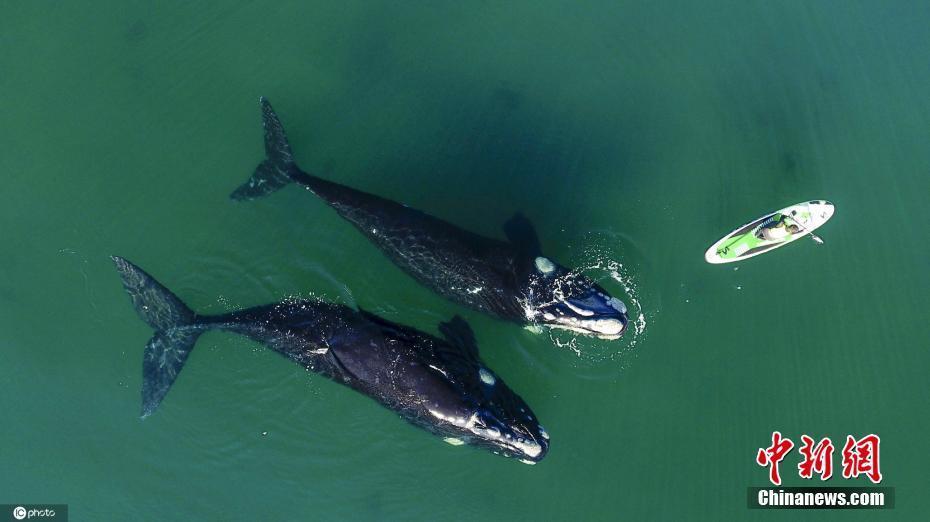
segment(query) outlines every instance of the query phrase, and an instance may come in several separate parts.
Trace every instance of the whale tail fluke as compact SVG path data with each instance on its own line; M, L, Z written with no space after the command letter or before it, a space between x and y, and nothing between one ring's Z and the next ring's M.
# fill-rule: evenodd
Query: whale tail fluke
M187 359L197 339L207 328L199 322L195 313L170 291L141 269L125 259L117 256L112 256L125 288L138 314L156 332L146 345L143 360L142 406L141 415L143 419L153 413L167 393Z
M300 172L293 158L290 146L282 125L271 105L265 97L261 97L260 102L262 113L266 159L260 163L248 181L236 189L230 196L234 200L249 200L258 198L274 192L293 181L292 176Z

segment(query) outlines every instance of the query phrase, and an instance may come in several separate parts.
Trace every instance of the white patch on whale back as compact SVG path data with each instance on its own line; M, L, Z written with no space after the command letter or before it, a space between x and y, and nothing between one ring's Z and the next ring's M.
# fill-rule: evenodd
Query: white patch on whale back
M496 380L492 373L483 367L479 369L479 376L482 382L489 386L493 386L496 384Z
M540 425L538 426L540 433L540 434L545 440L549 440L549 435L545 429Z
M528 324L530 325L525 325L524 328L525 329L534 334L539 334L543 333L543 329L539 325L533 324Z
M462 440L457 438L451 437L445 437L443 440L448 443L454 446L460 446L466 444Z
M519 461L521 462L528 465L534 465L537 463L535 462L530 460L522 459Z
M553 272L555 269L554 263L550 260L544 257L540 256L535 258L535 266L541 273L546 274Z

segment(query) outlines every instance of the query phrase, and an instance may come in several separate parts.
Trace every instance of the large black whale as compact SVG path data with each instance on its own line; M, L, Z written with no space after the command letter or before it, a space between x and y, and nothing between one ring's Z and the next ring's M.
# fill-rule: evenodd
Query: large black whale
M142 418L152 414L166 395L202 332L214 329L238 333L256 341L304 367L369 396L413 424L442 437L451 444L472 444L531 464L542 460L548 451L549 437L525 402L481 361L473 334L466 322L458 317L439 325L444 340L384 319L367 312L317 300L297 300L245 309L222 315L204 316L191 311L180 299L144 271L121 257L112 257L137 313L156 332L146 345L143 359Z
M291 182L296 182L320 197L359 230L398 266L422 284L450 300L503 319L525 324L541 324L608 339L616 339L622 335L628 322L625 304L579 272L569 270L544 256L532 225L519 213L504 226L509 242L478 235L399 203L316 177L301 170L294 161L291 149L279 119L267 99L261 98L266 156L249 180L230 195L235 200L249 200L268 194Z

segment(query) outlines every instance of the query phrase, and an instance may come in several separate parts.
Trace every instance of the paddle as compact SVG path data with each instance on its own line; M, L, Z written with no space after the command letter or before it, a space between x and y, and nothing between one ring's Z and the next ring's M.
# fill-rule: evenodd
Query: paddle
M799 222L791 216L785 216L790 219L800 228L805 231L807 231L810 236L816 243L820 244L824 244L824 240L805 227Z

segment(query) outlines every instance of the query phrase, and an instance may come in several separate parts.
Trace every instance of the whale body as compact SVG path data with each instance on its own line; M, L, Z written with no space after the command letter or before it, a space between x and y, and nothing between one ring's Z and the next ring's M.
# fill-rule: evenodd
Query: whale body
M247 182L230 194L234 200L251 200L271 193L290 183L297 183L324 200L342 217L351 223L395 264L420 283L446 298L465 306L502 319L524 324L536 324L565 329L607 339L617 339L625 331L628 320L625 304L579 272L570 270L543 255L535 230L526 218L518 213L503 226L507 241L481 236L423 212L390 200L311 175L298 167L280 121L267 99L261 98L266 156Z
M301 366L351 388L371 398L409 422L439 436L453 444L471 444L530 464L542 460L548 452L549 436L527 404L481 361L475 339L467 323L457 316L439 326L442 339L367 312L319 300L293 300L209 316L196 314L164 286L131 262L116 256L112 258L138 314L156 332L146 345L143 358L142 419L152 414L168 393L200 335L209 330L223 330L246 336Z

